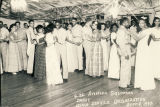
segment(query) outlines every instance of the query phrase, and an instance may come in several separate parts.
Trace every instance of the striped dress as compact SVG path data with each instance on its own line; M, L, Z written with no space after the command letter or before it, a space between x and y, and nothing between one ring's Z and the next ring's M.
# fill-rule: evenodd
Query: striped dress
M44 36L42 33L40 36L40 33L38 37L37 35L37 42L39 43L36 44L35 51L34 67L34 77L39 80L42 80L46 78L46 44L44 40Z
M90 76L97 77L95 76L100 76L104 75L104 69L103 64L104 66L103 61L103 51L101 43L101 41L96 41L94 44L94 45L91 51L91 57L89 62L88 71L88 75ZM100 34L101 33L97 30L93 32L93 38L96 40L101 37Z

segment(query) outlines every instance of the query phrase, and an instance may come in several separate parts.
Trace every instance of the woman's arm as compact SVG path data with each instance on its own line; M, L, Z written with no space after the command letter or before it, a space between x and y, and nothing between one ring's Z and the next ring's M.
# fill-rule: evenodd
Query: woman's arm
M102 39L106 39L109 40L110 38L110 34L109 34L105 36L102 35L101 37Z
M152 40L155 41L160 41L160 38L156 38L155 35L151 34Z
M0 42L8 42L9 41L9 37L8 36L5 38L0 38Z
M74 38L75 38L72 33L67 32L66 41L72 44L79 45L78 43L73 41L70 37L71 35L73 39Z
M131 33L131 35L130 33L131 37L137 41L139 41L145 37L147 35L139 35L139 33L137 37L137 34Z
M96 41L93 37L89 36L85 39L88 41L92 42L96 42Z
M113 41L116 45L118 48L119 46L116 41L116 39L113 39Z
M77 43L67 37L66 40L68 42L72 44L76 44Z
M15 41L14 38L11 34L9 37L9 41L13 41L11 42L16 43L16 39Z

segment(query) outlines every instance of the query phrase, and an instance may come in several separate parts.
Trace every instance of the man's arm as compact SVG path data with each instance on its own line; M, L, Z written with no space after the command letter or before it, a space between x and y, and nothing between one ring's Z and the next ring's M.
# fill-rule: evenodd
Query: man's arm
M125 39L125 34L126 36L125 31L119 30L117 33L117 39L116 40L117 46L119 50L118 50L120 55L123 56L127 56L126 46Z

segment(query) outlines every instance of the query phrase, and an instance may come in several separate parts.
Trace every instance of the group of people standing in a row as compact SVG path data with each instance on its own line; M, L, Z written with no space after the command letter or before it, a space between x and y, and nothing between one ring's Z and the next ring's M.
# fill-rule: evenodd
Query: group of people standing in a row
M77 19L73 18L71 23L67 23L67 29L63 28L60 21L56 21L55 24L51 23L46 26L39 25L34 28L34 21L32 20L29 21L29 28L25 22L24 28L20 28L20 22L17 22L11 25L9 31L6 28L2 27L2 21L0 24L0 49L1 55L0 59L1 63L1 71L10 72L14 74L20 71L24 70L29 74L33 74L35 78L41 80L46 78L48 84L60 84L67 81L69 72L73 72L76 70L80 71L84 70L84 65L83 47L85 54L85 74L91 76L95 77L99 76L103 76L105 71L108 71L108 77L110 78L119 79L119 87L124 88L130 88L131 82L131 66L135 66L135 75L134 88L140 88L143 90L149 90L155 88L155 78L160 79L160 66L158 65L160 62L160 19L155 17L154 23L152 28L148 27L146 22L142 19L139 20L139 24L130 26L128 18L122 18L119 25L116 23L112 23L111 25L104 23L99 23L96 21L87 20L84 26L77 24Z

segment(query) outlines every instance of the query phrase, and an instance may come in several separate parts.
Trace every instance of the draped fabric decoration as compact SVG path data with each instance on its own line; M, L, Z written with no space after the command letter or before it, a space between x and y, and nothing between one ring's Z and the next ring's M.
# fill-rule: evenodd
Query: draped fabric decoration
M109 12L112 16L113 18L117 18L119 13L119 11L120 7L119 9L120 6L118 2L120 0L113 0L113 3L110 10L109 11Z
M52 19L67 18L74 17L74 14L76 14L75 16L79 18L86 17L90 17L90 18L94 17L97 18L95 16L100 14L104 14L106 20L107 19L108 21L108 17L111 17L117 19L121 16L125 16L130 15L130 16L141 15L141 14L146 15L152 14L152 12L153 8L156 13L155 12L155 16L160 16L160 0L0 0L2 1L1 3L0 16L6 18L11 18L16 19L19 15L19 13L23 13L22 17L20 17L24 20L29 19L35 19L39 20L43 19L48 20ZM27 8L28 5L28 10Z
M27 11L27 4L26 0L11 0L10 5L11 3L11 10L14 12L22 12Z
M111 17L116 19L118 16L120 12L120 9L121 5L119 4L119 0L110 0L109 4L107 5L108 4L104 4L104 8L102 9L102 13L103 11L106 17L109 16L113 16Z

